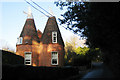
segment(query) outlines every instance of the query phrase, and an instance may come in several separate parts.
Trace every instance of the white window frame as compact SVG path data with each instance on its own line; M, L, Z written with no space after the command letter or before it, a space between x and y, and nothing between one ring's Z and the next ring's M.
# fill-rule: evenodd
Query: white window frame
M25 53L24 58L24 64L27 65L32 65L32 52L23 52ZM26 55L27 53L30 54L30 58L26 58ZM26 64L26 62L30 62L30 64ZM30 61L25 61L28 60Z
M22 44L23 39L24 38L21 37L17 38L17 44Z
M58 32L54 31L52 33L52 43L57 43L57 33ZM54 42L54 38L55 36L56 40ZM54 34L55 34L55 35L54 36Z
M59 62L58 57L58 52L56 51L52 51L51 54L51 65L58 65L58 60ZM57 59L57 64L54 64L52 63L53 59ZM53 57L53 52L56 52L57 54L57 55Z

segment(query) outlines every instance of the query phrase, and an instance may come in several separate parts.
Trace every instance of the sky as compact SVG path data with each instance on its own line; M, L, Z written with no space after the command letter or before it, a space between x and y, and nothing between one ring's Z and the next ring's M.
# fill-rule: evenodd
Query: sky
M23 11L28 12L28 7L30 7L29 3L28 5L24 0L1 0L0 3L0 50L2 46L9 45L9 47L14 48L12 49L16 50L16 46L17 38L19 37L24 25L27 18L27 14L24 14ZM64 28L61 26L66 26L64 25L59 25L60 24L58 20L58 18L63 18L60 15L64 13L66 10L67 9L61 10L60 11L59 7L56 7L56 5L54 3L55 0L42 0L36 1L38 0L32 0L35 2L47 11L54 15L56 18L59 28L62 35L62 37L65 43L68 39L70 39L71 36L75 36L79 38L81 38L70 31ZM49 18L45 16L41 13L35 9L31 7L32 12L36 27L38 29L39 29L42 33L44 29L47 21L48 19ZM38 6L37 8L42 11ZM26 0L28 1L32 3L30 0ZM48 14L44 12L44 13L48 15ZM36 7L35 4L34 6Z

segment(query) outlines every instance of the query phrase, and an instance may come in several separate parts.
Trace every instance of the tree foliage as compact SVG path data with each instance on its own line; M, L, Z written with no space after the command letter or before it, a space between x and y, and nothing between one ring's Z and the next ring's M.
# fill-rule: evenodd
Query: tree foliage
M66 41L65 46L65 54L66 52L65 57L66 65L81 66L87 65L92 61L101 61L101 52L99 48L91 49L87 47L82 47L78 46L80 47L75 47L77 44L74 43L78 40L75 40L75 37L72 36L70 39L72 39L70 41Z
M120 16L120 3L107 3L109 2L104 3L98 2L100 3L90 3L72 2L67 2L61 3L63 2L59 1L55 3L58 6L62 9L65 5L67 7L67 11L63 14L60 16L63 16L63 19L60 19L61 24L67 24L67 28L74 31L74 32L78 34L83 34L79 36L85 36L87 39L86 45L87 43L91 49L92 48L99 47L102 51L104 54L103 56L104 62L110 66L115 70L114 72L118 74L119 74L120 70L119 68L114 68L115 64L118 67L120 67L119 62L120 64L120 48L119 50L120 40L119 36L120 34L119 28L120 24L119 22ZM111 64L112 63L114 64Z
M81 48L83 47L79 47L75 49L76 54L85 55L86 55L86 54L89 50L89 48L85 47Z
M67 10L64 14L60 15L63 16L64 19L60 19L58 20L62 23L60 24L67 24L66 30L67 29L74 31L73 32L78 34L83 33L83 30L85 30L87 25L86 23L87 21L87 17L88 7L88 3L84 3L84 4L80 2L65 2L57 1L59 2L55 2L56 6L60 6L60 9L63 9L64 6L67 6ZM81 34L81 36L84 36L84 34Z
M103 56L100 49L98 48L96 48L92 49L94 48L90 49L89 50L86 54L87 58L88 57L93 61L97 61L98 62L103 60L102 57Z
M120 8L119 3L89 3L73 2L63 2L59 1L54 3L62 9L63 9L64 6L67 6L67 10L64 14L60 15L63 16L63 19L59 19L59 20L61 23L62 24L66 24L67 26L66 28L71 30L75 32L73 33L81 34L82 37L87 37L87 45L88 43L90 47L99 47L105 50L107 49L112 50L111 48L116 48L114 49L118 50L118 46L120 46L116 43L119 42L119 35L120 35L118 27L119 23L119 17L120 19L119 13L120 15L119 8ZM110 46L112 47L109 47Z

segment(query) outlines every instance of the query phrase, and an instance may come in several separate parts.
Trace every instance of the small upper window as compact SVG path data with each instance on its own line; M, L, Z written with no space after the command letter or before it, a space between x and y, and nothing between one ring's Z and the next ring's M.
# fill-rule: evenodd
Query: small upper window
M23 37L22 39L22 37L18 37L20 38L17 38L17 44L22 44Z
M52 43L57 43L57 32L53 31L55 32L52 32Z

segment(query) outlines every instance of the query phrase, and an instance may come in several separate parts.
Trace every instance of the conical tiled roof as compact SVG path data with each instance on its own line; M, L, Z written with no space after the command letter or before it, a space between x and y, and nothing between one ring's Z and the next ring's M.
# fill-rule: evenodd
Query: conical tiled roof
M20 37L23 37L23 44L27 44L25 43L29 44L33 44L32 43L33 40L39 42L39 40L37 32L34 21L34 19L27 19L24 26L22 31L20 35Z
M60 32L59 28L57 24L56 18L54 17L49 17L49 18L46 25L42 36L41 41L43 44L48 44L52 43L52 32L55 31L57 32L57 43L64 46L64 43Z

